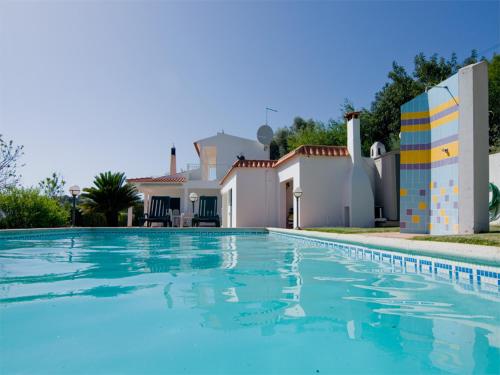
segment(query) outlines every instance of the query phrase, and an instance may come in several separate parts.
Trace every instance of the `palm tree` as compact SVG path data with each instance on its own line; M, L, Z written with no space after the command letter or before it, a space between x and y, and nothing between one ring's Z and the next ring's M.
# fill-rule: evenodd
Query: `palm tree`
M84 188L81 197L83 202L79 205L84 213L102 213L105 217L108 226L118 226L118 218L119 212L141 201L140 197L136 189L133 185L126 183L126 179L125 174L121 172L113 173L109 171L95 176L94 183L95 187Z

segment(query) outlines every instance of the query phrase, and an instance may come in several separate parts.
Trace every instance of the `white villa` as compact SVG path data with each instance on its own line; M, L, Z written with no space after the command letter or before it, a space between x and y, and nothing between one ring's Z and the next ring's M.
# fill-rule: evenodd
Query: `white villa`
M372 160L361 156L358 112L354 112L348 115L348 146L314 146L304 145L292 151L276 161L264 160L248 160L236 161L221 181L223 202L222 217L223 226L230 227L295 227L345 226L368 227L374 226L374 164ZM294 195L294 189L301 187L302 194L298 200Z
M144 196L144 203L145 213L148 212L151 196L171 196L171 209L177 213L180 221L180 216L187 219L192 216L192 205L188 194L195 193L199 196L218 196L218 209L219 215L222 210L219 180L227 173L237 156L243 156L250 159L269 159L269 148L261 144L257 141L226 134L222 132L214 136L195 141L194 146L199 158L199 164L188 164L185 171L177 172L176 157L176 150L173 146L171 150L170 174L166 176L133 178L126 180L134 185ZM131 209L129 209L129 225L131 225ZM195 212L198 212L198 202L195 202Z
M395 170L399 170L399 153L386 153L382 144L374 144L370 158L361 157L361 151L359 113L354 112L347 115L348 125L348 146L301 146L277 160L270 160L269 147L255 141L222 133L194 142L195 149L199 157L199 165L189 165L186 171L177 172L175 148L172 148L170 172L169 176L133 178L129 179L144 196L144 207L147 214L151 196L169 196L175 226L190 225L193 210L189 195L194 192L199 196L218 196L218 212L223 227L306 227L339 226L368 227L374 226L376 206L381 216L394 221L398 220L399 185ZM303 193L299 199L295 198L293 192L299 186ZM193 212L198 213L198 201ZM129 210L129 225L131 225L131 210Z

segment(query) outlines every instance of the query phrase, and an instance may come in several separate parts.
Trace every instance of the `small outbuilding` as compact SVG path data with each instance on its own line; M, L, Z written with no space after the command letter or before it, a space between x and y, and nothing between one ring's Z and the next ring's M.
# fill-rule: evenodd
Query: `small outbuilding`
M222 210L222 225L226 227L255 227L259 226L292 227L346 226L369 227L374 226L374 165L372 160L361 156L359 125L359 113L354 112L347 115L348 125L348 146L321 146L303 145L277 160L237 160L221 180ZM299 187L303 194L299 197L295 197L294 192Z

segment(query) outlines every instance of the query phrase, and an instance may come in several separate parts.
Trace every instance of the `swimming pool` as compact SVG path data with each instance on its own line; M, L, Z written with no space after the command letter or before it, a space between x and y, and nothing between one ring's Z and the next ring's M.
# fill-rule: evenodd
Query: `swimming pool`
M152 230L103 230L47 231L36 234L0 236L0 373L81 374L111 374L120 373L219 374L444 373L500 373L500 269L491 267L293 237L261 231L239 232L203 232Z

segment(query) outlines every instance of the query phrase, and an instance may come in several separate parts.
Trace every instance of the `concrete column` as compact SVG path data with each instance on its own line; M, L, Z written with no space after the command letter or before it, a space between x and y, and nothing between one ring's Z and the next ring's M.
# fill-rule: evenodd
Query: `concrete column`
M149 209L150 199L150 195L148 193L144 193L144 205L143 210L144 208L144 214L148 213Z
M465 234L470 233L484 232L489 230L488 197L488 167L489 161L488 157L489 141L488 130L489 126L488 109L488 75L486 62L482 62L459 69L459 148L459 233Z
M183 213L187 213L189 208L188 206L190 201L189 200L189 196L188 191L185 187L183 190L183 200L182 209Z
M127 227L132 227L133 215L133 207L129 207L127 213Z

